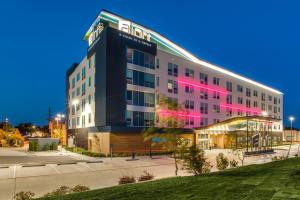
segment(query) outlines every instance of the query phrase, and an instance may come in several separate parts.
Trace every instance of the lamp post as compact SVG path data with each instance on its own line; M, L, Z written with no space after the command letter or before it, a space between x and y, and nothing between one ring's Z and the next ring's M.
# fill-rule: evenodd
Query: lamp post
M291 116L290 115L289 120L291 125L290 130L290 141L291 139L290 143L289 152L288 150L287 159L289 156L292 144L292 130L293 122L295 119L295 117Z

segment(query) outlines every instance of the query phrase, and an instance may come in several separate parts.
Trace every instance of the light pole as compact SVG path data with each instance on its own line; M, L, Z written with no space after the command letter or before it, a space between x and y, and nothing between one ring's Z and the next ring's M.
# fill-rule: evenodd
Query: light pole
M295 119L295 117L291 116L290 115L289 120L291 125L290 130L291 131L290 134L290 141L291 139L290 143L289 152L288 150L287 159L289 156L292 144L292 130L293 122Z

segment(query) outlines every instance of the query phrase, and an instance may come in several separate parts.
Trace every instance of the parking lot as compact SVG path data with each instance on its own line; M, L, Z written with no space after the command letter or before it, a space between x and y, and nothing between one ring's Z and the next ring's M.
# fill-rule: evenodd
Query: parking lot
M69 152L63 151L47 152L29 153L23 149L0 149L0 199L6 200L11 199L16 192L23 191L31 191L40 196L57 188L63 185L72 186L79 184L87 186L93 189L107 187L117 185L119 177L126 175L131 175L137 177L145 170L154 174L155 178L162 178L174 176L174 160L166 156L157 156L153 159L146 157L140 157L136 160L130 162L130 158L93 158ZM271 155L250 156L245 159L245 164L260 164L266 162L270 162L272 156L283 156L287 154L288 146L276 147L276 153ZM216 149L206 151L206 156L211 164L215 166L215 157L221 152L231 159L238 159L232 154L230 150ZM290 155L294 155L298 149L298 145L293 145ZM179 175L183 176L188 174L186 171L180 170ZM212 171L217 170L213 166Z

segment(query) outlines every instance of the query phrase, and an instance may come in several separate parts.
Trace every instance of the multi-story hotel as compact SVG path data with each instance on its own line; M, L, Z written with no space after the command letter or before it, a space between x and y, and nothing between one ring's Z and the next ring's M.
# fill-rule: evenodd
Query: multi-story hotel
M159 123L159 115L174 114L174 111L163 110L158 112L156 105L158 95L162 94L182 105L187 112L176 114L184 119L185 128L197 131L197 142L206 148L215 146L225 148L225 142L217 142L216 140L226 140L225 136L238 122L241 126L241 131L251 129L253 138L263 129L273 133L282 133L283 103L283 94L277 90L200 59L183 48L151 29L107 11L103 10L94 21L84 37L88 45L87 54L79 64L74 64L67 72L66 82L67 86L67 114L69 135L73 135L75 144L92 150L107 153L112 150L117 152L122 151L142 150L146 148L141 135L142 127L157 126ZM213 140L213 136L221 133L222 137L216 136ZM247 121L247 128L242 126ZM264 141L260 141L260 145L264 145ZM248 126L249 120L253 126Z

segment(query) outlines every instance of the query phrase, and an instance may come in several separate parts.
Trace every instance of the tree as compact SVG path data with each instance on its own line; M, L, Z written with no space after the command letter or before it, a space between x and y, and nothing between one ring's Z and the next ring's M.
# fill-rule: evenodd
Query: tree
M244 165L245 155L245 150L243 149L238 149L234 151L233 150L233 154L237 156L240 161L242 166Z
M160 145L164 149L170 152L172 152L174 160L175 170L175 174L177 177L179 167L178 167L180 160L177 156L180 155L180 152L183 147L189 144L189 141L179 136L184 133L183 126L184 128L184 121L181 115L186 112L183 110L181 105L176 101L163 95L159 95L159 98L157 106L157 118L159 118L159 122L158 125L160 128L153 127L147 128L143 130L144 141L150 141L152 146L156 145Z
M217 157L216 158L217 163L217 167L219 170L223 170L227 168L229 164L228 158L224 156L224 155L223 153L219 153Z
M197 145L193 145L188 148L188 151L183 150L182 152L183 154L182 156L183 160L183 164L184 168L195 175L199 175L205 173L209 173L212 166L211 165L204 156L205 154L204 150L199 148Z
M16 129L17 127L22 135L26 135L30 134L31 135L35 131L37 127L32 123L28 122L30 123L21 123L16 126Z

